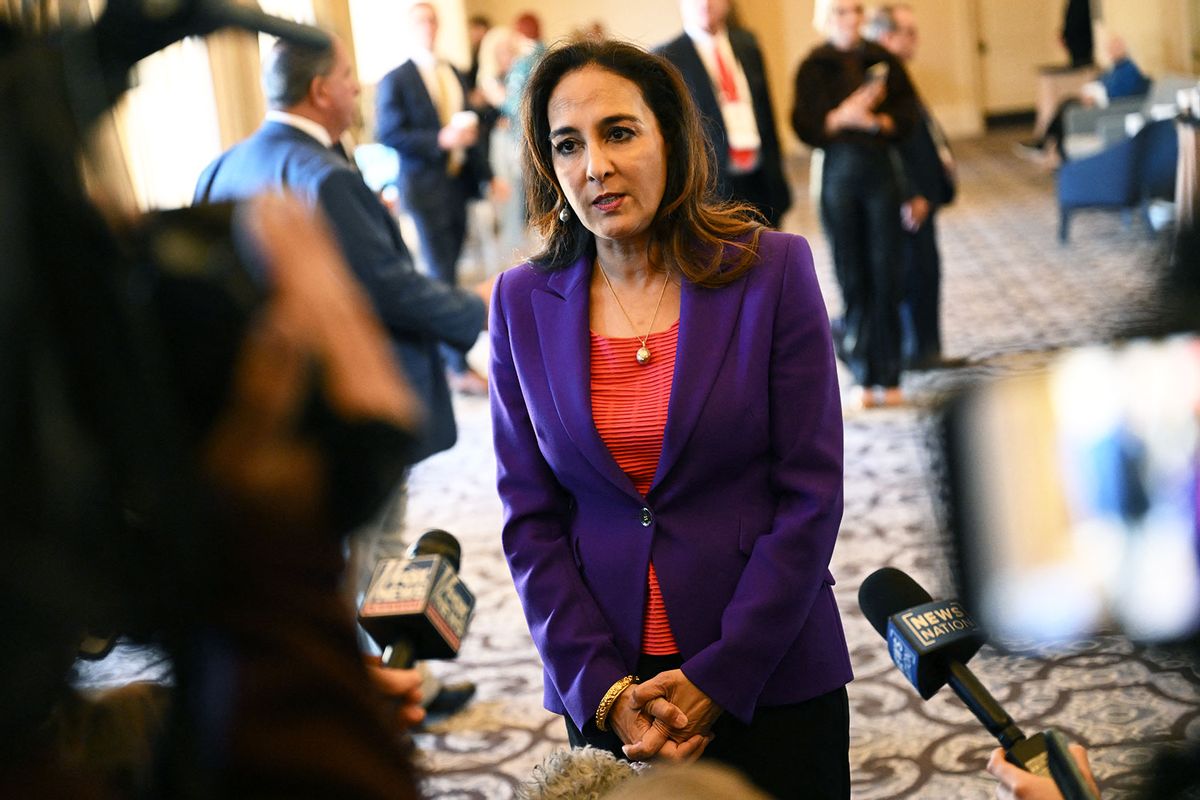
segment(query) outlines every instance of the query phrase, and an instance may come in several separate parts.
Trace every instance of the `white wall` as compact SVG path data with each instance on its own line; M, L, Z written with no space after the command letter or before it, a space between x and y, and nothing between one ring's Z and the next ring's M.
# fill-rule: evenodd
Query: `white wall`
M468 15L481 14L489 17L494 25L509 25L521 12L532 12L540 18L544 40L550 42L567 37L577 29L585 27L595 21L600 22L611 36L634 41L646 47L651 47L667 39L681 28L680 18L675 0L608 0L602 4L591 0L564 0L552 2L541 0L463 0Z
M409 42L407 35L408 15L413 0L349 0L350 15L354 33L355 47L359 79L365 84L374 84L385 74L408 58ZM462 0L428 0L438 11L439 32L436 46L439 53L464 68L470 60L466 36L466 16Z
M1153 77L1168 73L1187 74L1195 72L1190 50L1190 31L1200 20L1189 21L1190 10L1188 0L1104 0L1104 22L1107 28L1125 37L1132 59ZM1195 13L1200 14L1200 4L1195 4Z

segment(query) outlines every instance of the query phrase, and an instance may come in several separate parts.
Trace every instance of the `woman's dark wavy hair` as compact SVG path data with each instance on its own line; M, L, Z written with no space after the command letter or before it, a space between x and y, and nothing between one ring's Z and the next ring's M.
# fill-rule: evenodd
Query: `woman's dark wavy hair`
M666 60L625 42L585 40L559 45L547 52L535 67L526 86L521 111L524 134L523 165L530 222L546 241L543 249L530 260L544 269L562 269L595 250L594 237L573 214L565 224L557 216L567 202L553 168L548 113L549 98L565 75L591 64L634 82L655 115L667 149L666 184L663 198L651 227L651 251L658 254L667 270L676 270L695 284L714 287L735 281L753 265L763 224L754 208L745 204L722 202L716 199L712 151L687 87L677 69ZM722 265L729 249L737 253L731 264Z

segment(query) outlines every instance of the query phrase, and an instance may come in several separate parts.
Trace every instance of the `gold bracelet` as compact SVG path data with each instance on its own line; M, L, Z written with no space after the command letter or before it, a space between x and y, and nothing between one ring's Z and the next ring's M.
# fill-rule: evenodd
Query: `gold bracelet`
M600 702L595 715L596 727L602 732L607 732L607 717L620 694L630 685L638 682L638 678L633 675L627 675L614 683L607 691Z

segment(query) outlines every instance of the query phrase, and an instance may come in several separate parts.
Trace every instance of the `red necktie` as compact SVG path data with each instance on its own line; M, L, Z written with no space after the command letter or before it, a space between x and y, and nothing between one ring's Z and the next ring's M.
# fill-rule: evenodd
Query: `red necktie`
M725 62L721 54L721 50L718 44L714 41L714 47L713 54L719 82L722 94L727 102L737 102L738 98L737 84L735 79L733 73Z
M713 53L720 89L725 101L729 103L736 103L739 98L737 83L733 73L723 58L719 44L714 41ZM729 155L732 167L739 171L749 171L755 167L758 157L758 151L753 149L742 149L729 147Z

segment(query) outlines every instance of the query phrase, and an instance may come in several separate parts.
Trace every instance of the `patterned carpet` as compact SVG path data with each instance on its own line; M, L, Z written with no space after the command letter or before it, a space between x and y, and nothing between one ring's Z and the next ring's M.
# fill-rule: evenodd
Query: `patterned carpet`
M1012 156L1015 131L959 143L961 197L940 216L944 269L944 329L947 354L972 358L974 366L951 373L930 373L904 378L914 404L904 409L853 413L846 420L846 504L843 526L832 567L857 679L850 685L854 798L992 798L995 786L982 770L993 740L948 690L923 703L892 665L882 641L858 611L856 594L863 577L884 564L902 568L937 596L951 594L946 552L936 520L931 464L931 403L942 391L982 375L1018 371L1043 363L1054 348L1103 340L1148 318L1153 279L1149 266L1158 246L1139 222L1125 228L1115 214L1080 213L1068 247L1058 245L1052 175ZM457 715L428 723L416 736L427 777L424 788L429 797L507 799L548 752L566 743L562 721L541 708L541 673L499 545L501 510L495 494L487 403L481 398L457 398L460 445L419 465L413 472L408 517L414 534L427 527L442 527L458 536L463 546L462 577L478 597L476 615L457 661L432 664L444 679L476 681L478 697ZM1004 650L988 646L972 662L973 670L1028 734L1052 726L1088 746L1106 800L1136 797L1154 749L1200 738L1200 676L1194 663L1177 652L1134 645L1120 636L1101 636L1059 651L1036 653L1014 641ZM809 235L832 314L840 309L827 249L809 203L798 191L799 207L786 219L786 229ZM98 683L139 672L139 665L108 662L90 676ZM487 363L483 341L470 356L481 367Z
M1124 228L1116 214L1080 213L1068 248L1057 244L1052 175L1012 156L1014 134L1000 133L960 144L960 200L940 216L943 257L946 352L971 358L977 365L957 372L914 376L904 384L916 400L912 408L854 414L846 420L846 511L833 566L857 679L851 686L853 794L857 798L993 798L994 784L981 770L994 741L948 690L923 703L892 665L882 641L858 611L856 596L861 579L881 565L903 568L936 596L949 594L948 565L933 511L927 401L951 386L981 375L1024 369L1042 363L1053 348L1102 340L1145 319L1153 286L1148 266L1158 247L1139 222ZM505 799L551 749L566 745L562 722L541 709L541 671L499 550L500 507L494 493L486 401L458 399L461 439L458 447L421 465L413 473L409 519L414 526L445 527L463 542L463 577L479 596L476 619L457 661L438 666L447 677L477 681L478 699L455 717L429 724L417 737L429 774L425 788L431 797ZM1119 636L1104 636L1035 658L1015 642L1010 653L987 647L972 661L972 668L1027 733L1053 726L1089 747L1106 800L1133 796L1155 746L1200 738L1200 677L1192 663L1173 652L1136 646ZM840 307L827 249L807 200L786 219L786 229L810 236L832 313ZM471 357L486 363L482 344Z

